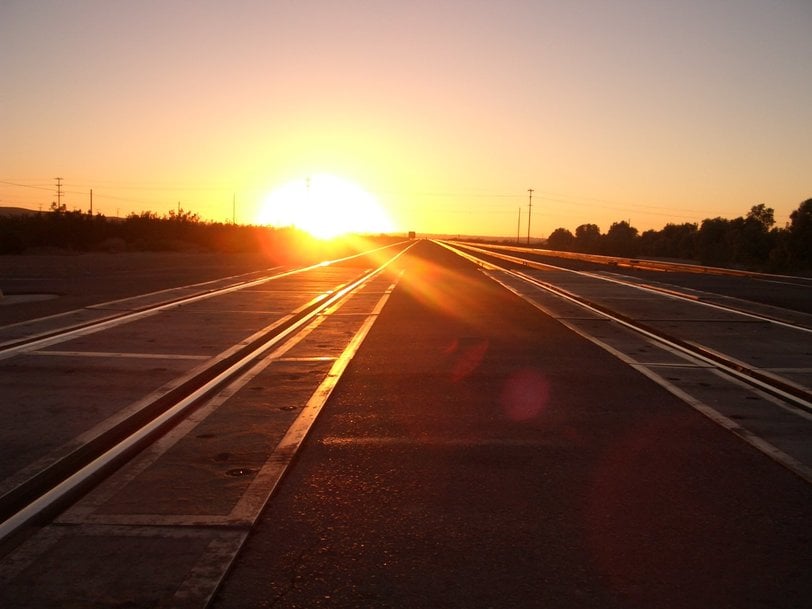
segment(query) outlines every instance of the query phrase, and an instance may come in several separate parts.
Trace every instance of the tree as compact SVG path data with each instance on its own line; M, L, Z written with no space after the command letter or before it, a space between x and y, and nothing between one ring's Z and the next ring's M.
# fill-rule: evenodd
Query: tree
M605 253L616 256L628 257L632 257L637 255L639 245L638 240L638 230L625 221L621 221L612 224L609 229L603 240Z
M575 251L587 253L599 253L601 242L601 235L599 227L594 224L582 224L576 228L575 235Z
M655 257L690 260L696 258L696 241L698 228L697 224L691 223L675 224L669 223L660 231L648 230L641 235L640 244L640 254Z
M710 265L719 264L727 264L731 259L731 253L727 243L728 239L728 233L730 229L730 221L720 217L703 220L697 235L697 255L702 264Z
M171 210L164 217L171 221L186 223L200 223L200 218L199 214L185 210L179 207L178 210Z
M549 235L547 242L548 247L555 250L564 251L572 251L575 244L575 236L568 230L564 228L557 228Z
M745 218L761 225L765 232L770 230L775 224L774 215L774 211L772 208L768 208L763 204L753 205Z
M796 268L812 268L812 199L808 199L800 204L799 208L790 214L790 223L788 227L788 237L789 263Z
M731 227L733 230L730 236L730 245L732 249L732 257L734 261L752 266L761 266L770 259L770 253L776 245L777 236L769 230L775 225L774 210L762 204L757 204L752 207L745 218L738 218L732 221Z

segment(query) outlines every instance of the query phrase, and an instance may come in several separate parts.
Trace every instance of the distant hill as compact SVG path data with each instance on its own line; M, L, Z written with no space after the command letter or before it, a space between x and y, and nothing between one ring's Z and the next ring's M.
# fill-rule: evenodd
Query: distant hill
M37 210L33 210L19 207L12 207L0 206L0 216L15 216L36 214L39 213Z

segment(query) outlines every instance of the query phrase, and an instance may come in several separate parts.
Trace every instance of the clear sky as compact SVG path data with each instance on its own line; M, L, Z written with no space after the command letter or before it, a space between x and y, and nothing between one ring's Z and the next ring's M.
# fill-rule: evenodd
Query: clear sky
M780 226L812 191L812 0L542 0L528 1L354 0L196 1L150 0L0 0L0 204L47 208L55 198L55 176L62 177L67 209L88 209L90 188L94 190L94 209L111 216L149 210L164 213L178 205L215 221L231 220L235 197L237 222L254 222L269 192L289 182L325 172L355 183L375 196L400 230L515 236L521 210L521 234L526 234L528 188L534 188L531 234L537 236L589 222L606 231L613 221L628 220L641 231L672 223L743 215L757 202L774 208Z

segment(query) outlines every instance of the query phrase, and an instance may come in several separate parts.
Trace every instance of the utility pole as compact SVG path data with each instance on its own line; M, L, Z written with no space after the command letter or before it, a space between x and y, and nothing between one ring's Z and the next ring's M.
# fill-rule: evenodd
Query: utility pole
M527 245L529 246L530 244L531 216L532 208L532 195L535 189L529 188L528 190L529 194L528 217Z
M63 177L57 177L53 179L55 179L57 183L57 209L61 211L62 188L62 183Z
M233 193L232 210L232 224L236 224L236 193Z
M519 206L518 210L517 231L517 245L521 244L520 243L520 234L521 214L521 206Z
M93 191L94 190L90 189L90 206L89 215L92 216L93 214Z

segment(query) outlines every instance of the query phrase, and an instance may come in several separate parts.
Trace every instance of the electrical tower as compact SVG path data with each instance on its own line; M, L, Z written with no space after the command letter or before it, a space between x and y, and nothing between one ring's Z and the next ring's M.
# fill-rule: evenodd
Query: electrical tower
M530 244L530 237L531 223L532 201L532 195L535 189L529 188L528 190L529 194L528 215L527 243L528 247Z

